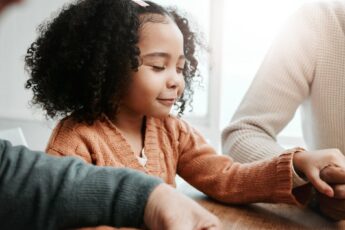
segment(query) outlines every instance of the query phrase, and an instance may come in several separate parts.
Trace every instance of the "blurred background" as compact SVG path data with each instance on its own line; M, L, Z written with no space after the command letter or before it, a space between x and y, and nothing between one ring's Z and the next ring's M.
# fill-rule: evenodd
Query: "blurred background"
M220 150L220 132L228 123L250 84L266 53L275 37L283 27L289 17L294 12L303 4L314 0L194 0L153 0L159 4L177 6L190 14L202 32L210 50L201 61L203 78L202 87L199 87L194 98L193 111L186 113L184 118L202 132L213 146ZM23 88L28 76L24 69L24 56L28 47L37 38L36 29L44 20L54 16L63 5L71 2L67 0L26 0L21 4L12 6L0 16L0 130L15 129L20 128L30 148L43 151L56 121L46 119L40 109L30 106L31 92ZM278 137L279 141L285 146L303 144L299 112L297 112L294 118Z

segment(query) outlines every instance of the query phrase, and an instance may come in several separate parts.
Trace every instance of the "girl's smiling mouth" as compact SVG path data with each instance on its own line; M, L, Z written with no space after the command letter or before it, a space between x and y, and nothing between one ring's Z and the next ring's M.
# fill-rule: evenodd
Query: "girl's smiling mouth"
M167 106L171 106L175 103L176 99L177 98L157 98L157 99L159 102L160 103Z

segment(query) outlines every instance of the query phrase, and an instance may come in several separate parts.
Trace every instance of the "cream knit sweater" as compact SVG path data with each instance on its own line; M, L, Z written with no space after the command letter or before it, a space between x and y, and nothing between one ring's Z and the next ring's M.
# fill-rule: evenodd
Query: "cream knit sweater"
M231 155L238 162L249 162L260 159L267 158L282 152L283 148L276 143L276 137L292 118L298 107L302 107L303 134L308 149L339 148L345 155L345 1L334 1L328 2L310 3L301 8L292 18L288 26L272 46L242 102L233 117L232 121L222 134L223 152Z

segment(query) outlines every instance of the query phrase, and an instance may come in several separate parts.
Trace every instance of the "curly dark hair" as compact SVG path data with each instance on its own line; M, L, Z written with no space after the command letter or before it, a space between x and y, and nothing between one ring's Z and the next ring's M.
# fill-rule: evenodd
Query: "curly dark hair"
M165 8L147 0L149 7L142 7L129 0L80 0L63 8L58 16L40 26L38 39L30 45L25 58L26 68L30 75L25 85L27 89L32 89L33 93L32 103L42 107L48 117L52 118L71 115L78 120L92 123L104 113L111 117L115 115L122 97L126 92L131 81L130 71L138 71L140 50L137 45L139 39L138 30L145 22L154 20L159 23L158 17L150 17L150 15L158 14L172 18L182 32L184 39L184 50L186 58L186 62L183 72L186 84L185 92L176 104L179 115L183 114L186 105L191 103L193 94L192 84L196 76L200 76L198 69L198 62L196 56L196 49L200 43L197 34L191 30L188 19L179 14L175 8Z

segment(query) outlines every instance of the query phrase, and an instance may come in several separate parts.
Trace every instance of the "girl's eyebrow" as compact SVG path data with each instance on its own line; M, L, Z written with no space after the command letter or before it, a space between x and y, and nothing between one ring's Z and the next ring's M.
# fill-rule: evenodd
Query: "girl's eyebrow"
M147 54L146 54L140 57L145 58L156 57L171 58L171 55L167 53L161 52L155 52ZM184 55L180 55L178 59L180 60L181 59L185 59L185 56Z

